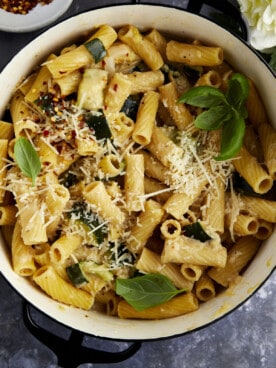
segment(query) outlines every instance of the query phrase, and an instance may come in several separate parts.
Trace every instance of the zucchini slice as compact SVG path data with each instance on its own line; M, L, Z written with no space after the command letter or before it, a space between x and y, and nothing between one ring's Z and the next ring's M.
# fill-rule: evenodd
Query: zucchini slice
M84 44L87 49L93 57L93 58L96 64L97 63L99 62L106 56L107 52L101 40L97 38L96 38L89 41Z
M97 140L105 139L109 139L113 136L110 129L106 118L102 111L97 112L96 114L88 113L85 116L85 121L89 128L93 130L94 133Z
M184 235L188 237L191 237L200 241L203 242L207 241L212 239L205 231L200 222L199 221L192 224L184 226Z
M82 263L76 263L66 268L66 272L69 279L75 287L80 287L88 283L88 279L87 279L85 274L82 269L81 264Z
M68 216L72 218L72 215L76 215L77 218L76 221L80 225L85 229L87 233L91 232L93 236L95 243L99 245L103 243L107 234L107 228L100 220L97 214L88 209L86 203L84 202L76 202L73 206L71 212L69 212Z

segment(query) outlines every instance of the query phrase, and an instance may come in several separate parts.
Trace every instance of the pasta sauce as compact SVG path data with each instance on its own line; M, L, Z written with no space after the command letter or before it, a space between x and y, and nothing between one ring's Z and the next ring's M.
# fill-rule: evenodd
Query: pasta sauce
M107 24L93 30L86 42L66 46L59 52L51 55L16 89L9 106L11 121L0 122L1 223L3 234L10 245L13 270L23 277L27 277L53 299L86 310L96 308L121 318L155 319L172 317L193 311L231 285L255 256L262 241L271 235L276 219L276 204L272 189L276 177L275 156L276 133L268 121L263 104L252 81L235 71L225 60L222 47L204 45L198 40L181 42L168 38L155 29L143 33L132 24L116 30ZM6 235L12 225L12 238Z

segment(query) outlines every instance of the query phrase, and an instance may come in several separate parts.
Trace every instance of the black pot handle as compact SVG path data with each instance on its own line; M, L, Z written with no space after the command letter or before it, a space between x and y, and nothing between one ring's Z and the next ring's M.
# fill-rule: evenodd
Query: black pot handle
M25 325L31 334L35 337L42 343L52 350L56 354L58 361L58 365L63 368L77 368L79 365L87 363L117 363L130 358L141 348L141 342L132 342L127 349L117 352L108 352L87 347L82 345L83 340L86 335L81 332L73 329L68 340L63 339L59 336L55 335L41 327L32 319L29 302L23 301L23 320Z
M204 5L219 11L221 13L220 17L218 14L211 17L211 21L212 20L226 28L232 32L236 33L237 35L241 37L246 41L248 41L248 30L246 25L242 17L238 4L235 5L231 2L227 0L189 0L187 7L187 10L193 13L200 14L201 11Z
M183 7L176 6L180 9L184 9L194 14L200 14L204 6L206 6L212 9L220 12L221 13L213 14L210 11L210 14L206 16L211 20L232 32L244 39L242 40L248 41L248 32L247 27L241 15L238 4L235 5L231 2L227 0L188 0L188 3L184 2ZM147 4L147 1L137 0L132 0L132 4ZM167 6L171 6L169 0Z

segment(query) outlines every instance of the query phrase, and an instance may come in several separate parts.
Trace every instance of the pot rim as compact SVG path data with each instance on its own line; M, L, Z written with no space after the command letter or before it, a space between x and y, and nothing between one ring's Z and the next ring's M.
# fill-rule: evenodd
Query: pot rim
M31 301L27 300L22 294L10 281L5 275L0 272L4 279L15 292L22 298L22 302L29 304L32 308L46 317L57 323L61 326L68 329L77 331L85 335L109 341L128 342L130 343L135 341L138 342L149 342L166 340L175 338L190 334L201 330L207 328L212 325L227 317L237 310L247 302L252 297L265 285L272 275L276 270L276 266L275 266L267 276L266 279L262 281L257 288L242 301L238 304L232 309L219 316L215 319L203 325L199 326L194 329L183 332L178 333L174 335L165 336L149 338L141 338L137 339L129 338L122 338L96 335L92 333L85 332L80 329L69 326L64 322L59 320L53 316L49 315L46 311L42 310Z
M179 332L164 334L160 336L154 335L142 338L133 336L128 338L112 333L108 336L106 332L102 335L96 331L91 332L71 326L67 320L66 321L60 317L51 315L47 313L47 309L35 302L30 295L24 296L24 288L17 286L21 283L17 281L17 277L10 277L7 275L13 273L13 270L0 271L4 277L15 290L36 309L37 309L48 317L65 326L79 331L89 335L106 339L110 339L124 341L144 341L164 339L180 336L190 332L196 331L200 329L208 326L226 316L238 308L243 304L264 284L274 271L275 265L274 265L262 280L256 286L252 286L252 290L231 308L216 316L214 318L195 327ZM36 37L29 43L16 55L15 55L3 70L0 76L0 83L2 82L3 74L6 75L12 67L16 66L18 59L25 54L33 45L37 46L39 41L51 37L55 31L64 26L73 23L76 19L89 14L94 14L98 12L106 12L111 9L119 9L132 7L136 7L140 9L145 8L149 9L153 7L160 9L168 9L169 6L148 4L140 4L136 5L130 4L120 4L118 5L110 5L100 8L82 12L66 19L59 23L51 27ZM252 52L270 73L272 77L276 75L275 74L265 61L255 50L242 39L213 22L205 16L194 14L180 8L174 6L170 6L170 10L190 14L191 17L198 19L202 18L204 22L208 22L212 24L212 27L218 27L220 30L229 34L236 40L240 42ZM162 320L150 322L146 321L149 327L156 324L163 324ZM46 55L34 55L38 59L32 64L34 65ZM144 325L138 321L133 328ZM61 43L59 40L59 46L64 45L63 38ZM89 29L96 25L93 22ZM2 103L2 110L6 104ZM0 253L5 251L1 247ZM180 318L175 316L174 320ZM67 43L72 41L67 39ZM65 307L65 309L71 309L69 308ZM103 316L107 319L109 317Z

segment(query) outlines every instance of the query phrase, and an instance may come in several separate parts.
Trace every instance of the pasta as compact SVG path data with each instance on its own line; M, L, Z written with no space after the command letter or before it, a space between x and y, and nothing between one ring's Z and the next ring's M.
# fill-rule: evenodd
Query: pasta
M177 62L184 63L188 65L195 66L213 66L220 65L223 60L223 52L222 48L218 47L214 47L198 45L188 44L172 40L168 42L166 50L167 58L172 61Z
M124 184L126 201L129 211L136 211L138 212L142 210L144 204L142 198L144 194L144 160L143 155L138 154L126 155L126 167L125 180Z
M4 178L6 173L5 162L4 160L7 159L8 155L8 140L6 139L0 139L0 186L1 184L0 191L0 202L2 202L4 195L5 191L2 189L1 188L3 184Z
M192 122L193 118L189 110L185 105L180 105L176 103L179 97L177 89L174 83L172 82L159 87L159 89L161 96L162 101L164 105L168 110L175 124L179 130L183 130Z
M193 293L187 293L183 295L178 296L167 302L159 306L149 308L145 311L137 311L126 302L121 300L118 307L118 314L120 318L126 318L149 319L158 319L174 317L197 310L199 305L198 301L195 297Z
M245 147L242 147L239 153L239 157L234 162L235 169L244 177L247 182L251 185L255 192L260 194L267 193L271 188L273 184L273 180L271 176L267 173L257 161L255 157L250 154Z
M30 245L26 245L23 240L21 234L21 226L19 221L17 221L14 228L11 247L12 257L13 268L16 273L22 276L27 277L32 275L36 270L36 266L34 260L34 251Z
M237 280L257 253L262 241L271 237L276 221L276 201L272 190L276 174L276 133L269 121L264 106L254 82L249 80L249 95L245 103L248 113L243 144L238 154L226 160L215 160L224 138L221 129L207 130L196 127L194 121L205 109L178 102L180 96L193 87L207 86L224 93L235 71L225 60L222 47L202 44L199 39L191 42L177 40L154 29L143 31L130 24L117 29L105 24L93 29L87 39L64 47L60 52L50 55L15 91L8 106L11 118L0 122L0 225L11 252L11 262L14 272L29 279L54 300L86 310L93 308L104 313L121 318L151 319L168 318L195 311L204 303L221 293ZM143 290L142 277L146 275L149 285L156 276L175 292L170 299L139 309L118 291L120 281L136 281ZM28 159L16 154L21 144ZM157 294L160 286L155 284L153 294Z
M151 70L157 70L161 68L163 64L163 60L161 55L154 45L154 44L148 41L140 32L138 28L132 25L128 25L123 27L119 30L118 35L119 39L129 45L141 58L148 65Z
M240 271L247 265L249 260L253 257L257 250L260 244L260 240L257 239L250 236L243 237L230 249L226 264L224 268L212 268L208 271L208 275L219 284L224 286L228 286L230 282L233 282Z
M208 242L202 242L198 240L186 237L183 235L181 235L175 239L166 239L165 241L164 248L161 255L161 261L166 264L167 262L180 263L189 263L201 266L214 266L224 268L227 259L227 255L226 248L222 246L218 238L214 238Z
M215 289L215 285L212 279L206 274L203 274L196 283L195 288L195 292L198 299L202 301L206 301L214 297L215 297L216 293Z
M177 287L182 288L187 288L192 291L193 282L188 281L181 273L179 267L173 263L169 264L162 264L161 260L159 255L146 248L144 248L138 261L136 266L138 270L143 272L150 273L160 273L168 277Z
M148 91L150 92L145 93L140 103L137 115L136 122L132 135L133 140L137 143L142 145L146 145L150 143L153 128L155 123L156 115L158 108L159 98L159 94L153 91Z
M198 281L206 268L205 266L194 265L192 264L187 264L183 263L181 266L181 272L184 276L186 279L196 282L194 281Z
M0 120L0 139L6 139L10 140L13 138L14 128L13 130L13 125L10 123L3 121Z
M83 290L77 289L68 282L61 278L55 270L51 265L45 265L38 269L33 276L33 281L38 285L50 296L54 299L73 306L81 308L85 310L89 310L93 304L94 299L92 295Z
M0 224L1 226L8 225L15 225L16 219L17 210L16 206L11 206L8 205L4 206L0 206Z
M260 124L258 130L260 139L262 146L266 166L271 177L272 177L274 181L276 177L276 162L274 152L276 145L276 136L275 132L269 124Z

